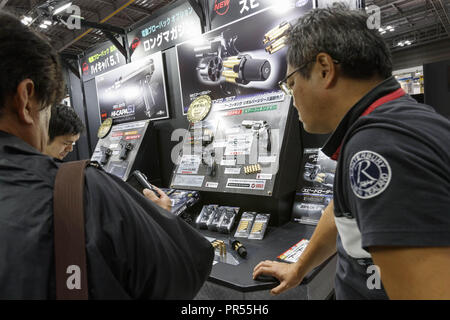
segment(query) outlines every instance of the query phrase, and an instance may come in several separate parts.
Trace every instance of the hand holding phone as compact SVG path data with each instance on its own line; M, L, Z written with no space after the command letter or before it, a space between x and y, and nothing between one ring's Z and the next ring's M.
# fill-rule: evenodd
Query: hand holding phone
M136 170L131 173L143 188L142 192L147 198L162 208L170 212L172 208L172 201L163 191L149 183L146 176L138 170Z
M160 195L157 191L156 191L154 186L148 182L147 178L143 173L138 170L136 170L132 172L132 174L143 188L146 189L144 188L151 190L159 199Z

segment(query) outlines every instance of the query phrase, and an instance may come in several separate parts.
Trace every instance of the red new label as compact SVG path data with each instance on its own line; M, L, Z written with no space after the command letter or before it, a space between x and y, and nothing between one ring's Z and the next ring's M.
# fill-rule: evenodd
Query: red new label
M219 15L224 15L228 12L229 8L230 0L226 0L220 1L215 0L214 9L215 12Z

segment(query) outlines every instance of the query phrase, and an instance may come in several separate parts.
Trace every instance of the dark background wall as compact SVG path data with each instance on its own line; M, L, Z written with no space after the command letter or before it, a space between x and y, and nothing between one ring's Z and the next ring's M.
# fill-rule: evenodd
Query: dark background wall
M450 118L450 58L449 60L427 64L424 65L424 81L425 103L434 107L436 111L442 114L448 118Z
M450 60L450 40L441 40L436 42L435 42L424 45L399 50L392 53L394 70L398 70L417 66L446 60Z

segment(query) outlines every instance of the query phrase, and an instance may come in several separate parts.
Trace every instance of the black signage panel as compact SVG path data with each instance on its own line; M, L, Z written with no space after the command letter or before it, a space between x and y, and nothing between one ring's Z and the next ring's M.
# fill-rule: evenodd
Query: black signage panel
M187 1L175 8L161 15L142 26L128 33L128 40L130 47L131 60L134 61L153 53L167 49L177 44L197 36L201 34L201 25L200 20L193 9Z
M217 28L229 23L260 11L272 6L276 6L282 10L287 11L295 7L304 9L305 10L309 10L313 8L313 0L208 0L211 24L211 29Z
M211 98L213 106L222 105L226 109L230 103L242 106L284 99L277 82L286 76L286 57L288 32L292 29L298 18L308 11L302 8L296 8L287 12L283 12L270 8L264 10L203 34L196 38L177 45L177 52L183 109L183 113L186 114L191 103L197 98L203 95L207 95Z
M108 41L102 45L90 51L81 59L80 64L81 64L83 81L87 81L92 79L97 76L112 70L127 63L125 58L116 47L115 45Z
M164 119L169 117L161 51L157 53L126 65L102 75L96 77L96 84L99 110L101 122L108 118L112 118L115 124L149 119L151 120Z

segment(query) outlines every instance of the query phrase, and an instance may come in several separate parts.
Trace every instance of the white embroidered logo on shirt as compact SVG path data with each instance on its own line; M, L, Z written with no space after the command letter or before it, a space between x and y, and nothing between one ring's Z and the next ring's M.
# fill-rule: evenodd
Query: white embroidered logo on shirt
M351 158L349 169L351 187L356 196L362 199L367 199L372 198L382 193L388 187L391 177L391 169L386 159L377 153L370 151L360 151Z

